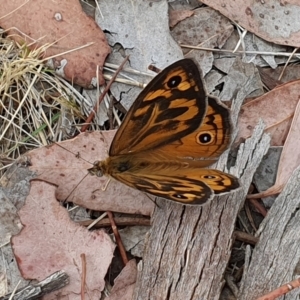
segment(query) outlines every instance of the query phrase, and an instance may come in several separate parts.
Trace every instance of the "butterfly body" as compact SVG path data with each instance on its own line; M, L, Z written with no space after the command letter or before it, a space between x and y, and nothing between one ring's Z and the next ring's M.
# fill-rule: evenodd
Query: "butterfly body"
M233 176L217 170L204 168L215 162L221 154L229 145L232 128L228 109L212 97L206 95L202 79L197 66L192 59L184 59L169 66L154 78L141 93L130 109L115 136L109 151L109 156L106 160L94 163L94 167L89 170L91 174L100 176L105 175L110 176L129 186L151 194L186 204L203 204L216 194L225 193L239 186L238 180Z

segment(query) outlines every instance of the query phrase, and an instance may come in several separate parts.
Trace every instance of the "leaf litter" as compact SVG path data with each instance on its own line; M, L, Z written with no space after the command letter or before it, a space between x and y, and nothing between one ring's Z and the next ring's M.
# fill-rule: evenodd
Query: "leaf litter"
M110 183L107 191L100 191L101 187L105 184L105 179L88 177L84 178L87 174L86 170L94 160L104 159L105 147L100 146L103 142L103 137L95 136L94 140L89 144L86 139L87 134L83 134L71 141L69 146L66 141L62 145L66 148L75 151L78 155L67 152L67 154L63 154L64 149L58 150L57 144L47 148L35 150L28 154L32 163L31 169L37 173L39 178L49 181L58 185L57 191L52 188L50 200L54 201L54 191L57 198L61 200L70 200L77 204L96 210L108 210L132 212L132 206L139 213L150 215L153 208L153 203L146 199L142 200L142 193L133 194L132 191L127 191L125 185L115 186L116 182ZM284 174L277 174L277 186L276 191L280 190L296 166L299 163L297 158L292 162L287 159L292 156L289 153L297 148L297 137L295 138L298 128L296 119L293 120L291 128L287 138L286 136L293 113L297 104L295 93L297 89L297 83L288 83L280 87L255 100L253 104L245 104L243 108L243 113L241 117L241 128L244 130L238 138L244 138L250 134L252 129L258 121L257 115L266 120L273 139L274 143L281 144L286 139L286 151L282 153L282 164L281 168L286 167ZM241 84L246 84L241 81L242 76L236 76L235 80L231 80L232 72L232 66L236 65L237 73L241 75L247 72L242 64L232 51L232 56L220 55L215 47L224 48L229 44L231 38L235 33L231 35L232 29L228 35L226 30L218 33L218 25L214 28L217 40L213 39L209 36L203 39L204 44L199 44L202 40L200 38L201 30L196 31L198 44L193 45L197 47L206 46L206 53L202 57L194 50L189 50L189 52L196 56L200 63L204 68L206 73L210 71L207 75L207 78L215 78L215 83L211 85L214 93L218 93L218 90L213 90L217 83L227 87L222 92L222 98L225 100L233 99L238 92ZM256 91L261 91L256 71L255 69L250 77L251 85L255 79L258 84L254 84L249 91L249 95ZM272 107L280 107L284 112L277 117L269 119L268 111ZM184 23L193 22L192 18L196 17L194 12L190 18L186 18L183 22L179 22L177 26ZM227 66L228 70L228 79L224 79L223 71L230 60L230 67ZM206 7L202 12L208 12L208 16L213 16L216 12ZM266 63L275 67L278 60L272 59L267 61L265 56ZM184 38L184 35L179 34L174 38L181 43ZM133 204L126 199L127 194L136 201ZM248 61L258 57L260 54L255 54L252 59L248 54ZM120 207L115 205L116 198L120 199ZM214 70L214 77L211 74L213 66L222 71ZM262 29L256 26L252 28L254 32ZM238 51L243 51L244 47L241 35L240 37L242 50ZM221 19L229 24L233 28L227 20L219 14ZM38 203L37 199L38 191L35 195L31 195ZM151 204L147 209L143 210L147 202ZM219 58L224 58L224 61L219 60L218 67L216 62ZM115 95L117 99L121 98L120 93ZM262 45L259 51L265 50ZM271 102L272 98L279 102ZM89 156L85 154L89 152L93 153ZM82 137L84 142L78 142ZM169 64L167 60L163 59L166 64ZM159 68L164 65L158 63ZM116 58L116 55L112 55L111 58ZM135 97L130 97L132 102ZM292 43L298 43L294 39ZM150 53L151 60L154 57ZM289 102L295 102L292 106ZM277 126L281 123L281 129ZM33 187L30 193L34 193ZM140 48L133 44L136 49ZM286 101L287 97L292 100ZM224 8L228 9L229 4ZM251 10L253 6L249 4ZM241 25L243 20L239 20ZM125 52L129 49L125 47ZM135 56L139 56L138 51ZM130 33L132 28L127 31ZM278 109L277 112L272 114L277 115ZM212 51L208 51L209 47ZM266 50L270 51L270 47ZM289 106L287 110L285 106ZM35 211L34 207L31 211Z
M120 274L116 278L114 281L114 285L112 288L110 296L106 297L105 300L120 300L118 299L127 300L131 300L134 290L137 274L137 270L136 261L134 260L130 260L122 270Z
M299 95L298 91L300 87L300 80L288 82L249 102L243 105L241 109L238 126L239 132L236 140L245 139L251 135L255 126L258 122L260 118L264 121L266 128L266 132L271 134L271 145L276 146L281 146L283 145L290 127L295 110L299 100Z
M300 150L299 152L300 136L299 134L300 130L300 101L298 101L297 105L287 138L284 144L282 152L280 158L278 167L276 180L274 185L265 191L255 194L248 195L248 198L261 198L273 195L279 194L283 189L289 179L294 171L299 167L300 163Z
M284 4L279 1L274 0L266 1L257 1L249 0L237 3L229 1L224 2L220 1L214 1L204 0L203 3L211 7L234 22L267 41L283 45L288 45L296 47L300 47L300 21L298 17L300 12L300 7L298 1L286 1Z

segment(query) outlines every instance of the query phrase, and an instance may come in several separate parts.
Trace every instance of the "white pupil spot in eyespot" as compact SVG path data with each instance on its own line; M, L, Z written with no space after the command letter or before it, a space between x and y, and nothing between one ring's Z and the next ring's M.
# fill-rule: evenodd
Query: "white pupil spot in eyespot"
M174 76L172 77L168 80L167 85L170 88L174 88L178 86L179 86L180 82L181 84L182 78L179 76Z
M206 179L215 179L216 177L217 176L207 175L203 177Z
M187 197L186 197L181 194L174 194L173 196L178 199L187 199Z
M202 132L198 134L196 138L197 143L203 145L208 145L212 143L215 139L213 134L211 133L213 132Z
M208 134L201 134L199 137L199 141L203 144L209 143L211 139L211 136Z

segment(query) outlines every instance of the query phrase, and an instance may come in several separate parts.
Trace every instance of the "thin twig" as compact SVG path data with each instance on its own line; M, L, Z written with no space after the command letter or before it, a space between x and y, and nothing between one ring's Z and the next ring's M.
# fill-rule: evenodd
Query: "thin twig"
M108 211L107 212L108 216L110 220L112 229L116 240L117 246L118 244L119 249L124 265L125 265L128 263L128 259L126 253L126 251L123 244L121 240L121 238L114 220L112 212Z
M148 218L144 217L115 217L114 220L117 226L136 226L134 225L143 226L150 226L152 221ZM95 229L111 226L111 225L110 221L106 218L101 220L100 221L99 218L94 221L94 220L86 220L78 221L77 223L88 228L89 230L92 226ZM103 216L102 214L101 217Z
M285 284L282 286L274 290L267 294L256 299L257 300L274 300L279 298L279 297L284 295L290 292L294 289L299 287L300 285L300 278Z
M84 253L83 253L80 255L81 259L82 270L81 279L81 300L84 300L85 298L85 290L86 274L86 257Z
M248 199L249 202L250 200L250 202L262 216L266 217L267 213L267 211L264 206L259 203L256 199Z
M298 50L300 48L295 48L294 50L286 62L283 69L282 70L280 75L278 79L280 82L281 80L283 75L290 61L294 55Z
M106 94L110 88L115 79L129 58L129 56L126 56L124 60L116 71L112 78L109 82L101 95L98 100L92 111L88 117L86 121L86 124L81 128L81 132L85 132L90 124L95 115L95 113L98 109L98 107Z
M281 56L288 57L292 55L294 53L282 52L273 52L255 51L237 51L233 52L233 50L222 49L218 49L203 47L194 46L182 44L180 44L181 47L190 49L201 50L216 52L218 53L219 52L235 54L235 53L244 54L251 54L264 55ZM293 55L296 56L298 55Z

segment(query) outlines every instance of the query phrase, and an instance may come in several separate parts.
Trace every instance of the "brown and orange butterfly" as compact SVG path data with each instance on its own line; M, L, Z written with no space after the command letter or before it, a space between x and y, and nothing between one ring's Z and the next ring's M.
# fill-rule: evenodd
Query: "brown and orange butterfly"
M217 170L204 168L215 162L230 143L232 128L229 110L215 98L207 96L199 70L195 62L190 59L183 59L170 65L155 77L139 95L124 119L114 138L109 151L109 156L106 160L95 162L93 168L89 169L90 174L99 176L108 175L129 186L154 195L186 204L204 204L216 194L220 194L228 192L239 187L238 178Z

